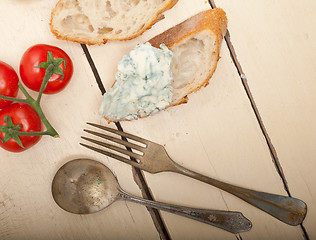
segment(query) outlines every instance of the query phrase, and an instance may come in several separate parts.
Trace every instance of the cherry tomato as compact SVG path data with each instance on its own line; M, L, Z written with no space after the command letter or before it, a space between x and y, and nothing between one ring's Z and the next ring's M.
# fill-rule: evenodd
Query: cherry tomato
M16 97L18 92L18 85L19 79L16 72L15 71L11 66L1 61L0 62L0 94L9 97ZM5 107L12 103L11 101L0 99L0 109Z
M45 71L46 71L43 67L39 67L40 63L48 61L48 52L52 53L54 59L62 58L66 61L60 63L59 66L63 72L64 76L54 73L50 78L48 84L43 93L50 94L54 94L59 92L65 88L68 84L72 76L73 72L73 65L72 61L68 55L61 49L57 47L49 45L43 44L38 44L33 46L26 50L22 57L20 64L20 75L23 82L27 87L35 91L39 92L41 85L45 75Z
M10 105L0 111L0 126L4 126L8 124L8 119L4 118L7 116L11 117L12 122L15 126L20 125L21 127L19 131L22 132L41 132L43 127L41 120L39 116L35 110L29 104L25 103L18 103L18 102ZM36 136L19 136L23 147L19 146L17 142L11 137L7 142L4 143L0 140L0 147L12 152L21 152L31 147L37 143L41 139L41 135ZM0 131L0 136L2 140L5 139L6 132Z

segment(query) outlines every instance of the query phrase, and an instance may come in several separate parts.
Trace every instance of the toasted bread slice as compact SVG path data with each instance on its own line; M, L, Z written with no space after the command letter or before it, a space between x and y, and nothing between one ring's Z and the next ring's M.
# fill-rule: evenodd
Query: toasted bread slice
M173 74L173 99L170 106L177 105L188 101L187 95L198 90L202 87L208 85L209 80L215 71L219 58L219 51L221 42L226 32L227 24L227 20L225 12L219 8L205 11L198 14L179 24L155 37L149 41L154 47L159 47L163 42L173 53L173 59L171 63L171 71Z
M226 32L227 26L227 20L225 12L220 7L202 12L175 26L148 41L154 47L159 48L161 44L165 44L173 54L172 60L170 66L173 77L172 88L173 86L173 95L172 100L168 107L177 105L188 102L187 95L198 90L202 87L207 86L211 77L215 71L219 58L220 45ZM130 119L122 118L109 118L110 114L109 113L102 111L102 105L100 111L108 122L115 122ZM145 116L137 116L140 118Z
M59 0L51 15L50 27L52 32L57 38L87 44L98 44L107 42L107 40L128 40L138 36L148 29L157 21L163 17L163 12L171 8L176 4L178 0L92 0Z

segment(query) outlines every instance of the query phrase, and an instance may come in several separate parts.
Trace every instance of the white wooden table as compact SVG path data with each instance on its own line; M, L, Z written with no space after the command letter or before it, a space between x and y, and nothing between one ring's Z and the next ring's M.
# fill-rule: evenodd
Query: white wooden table
M315 18L316 2L311 0L244 1L215 0L211 5L223 8L227 12L229 33L221 47L221 59L209 86L190 96L188 104L173 108L146 119L121 123L122 128L126 131L165 145L170 156L177 162L200 173L244 187L298 198L307 202L308 214L303 224L295 227L287 225L231 195L210 186L185 177L171 173L150 174L142 172L147 186L156 200L194 207L240 211L253 222L252 231L235 235L205 224L164 212L160 212L162 223L157 221L144 206L120 201L98 213L84 216L71 214L59 208L52 198L51 183L55 173L63 164L74 158L87 157L105 163L118 177L121 187L128 192L141 197L144 193L136 182L138 174L129 166L83 148L79 144L86 121L108 124L97 115L102 96L91 67L82 49L86 47L107 90L113 83L117 62L138 43L144 41L200 11L211 8L206 0L180 0L176 6L165 14L165 18L139 38L126 42L112 42L98 46L82 46L76 43L57 40L49 30L50 13L58 0L2 0L0 10L0 59L11 65L18 71L19 62L24 51L33 44L42 43L55 45L65 50L73 60L75 68L72 81L64 91L56 95L43 96L42 106L48 118L60 135L59 139L44 137L36 146L22 153L15 154L0 150L0 240L35 239L59 240L84 239L237 239L316 239L316 190L315 186L316 154L316 45Z

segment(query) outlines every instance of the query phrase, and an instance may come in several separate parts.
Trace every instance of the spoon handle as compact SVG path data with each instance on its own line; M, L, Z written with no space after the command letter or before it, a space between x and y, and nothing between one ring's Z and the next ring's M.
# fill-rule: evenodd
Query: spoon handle
M119 195L121 199L141 204L145 206L165 211L196 220L222 229L235 234L241 232L249 231L252 227L252 223L245 217L240 212L224 211L217 210L199 209L193 208L174 205L145 199L134 196L127 193L121 189L119 189Z
M257 191L244 188L225 183L215 179L202 175L190 170L183 167L172 161L174 165L173 171L187 176L203 182L214 186L232 194L239 198L260 209L264 211L283 222L291 225L295 226L303 222L307 212L307 208L306 203L301 200L295 198L262 192Z

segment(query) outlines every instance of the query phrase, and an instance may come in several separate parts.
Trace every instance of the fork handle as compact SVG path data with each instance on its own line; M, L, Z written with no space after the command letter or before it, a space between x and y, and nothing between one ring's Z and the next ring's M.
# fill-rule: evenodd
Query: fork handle
M203 182L214 186L234 195L239 198L256 207L264 211L283 222L291 225L295 226L303 222L307 212L307 208L306 203L301 200L295 198L262 192L257 191L244 188L236 186L202 175L190 170L183 167L172 161L174 163L174 167L171 171L179 173Z
M242 232L248 231L252 228L252 224L241 212L223 211L217 210L201 209L186 207L164 203L156 201L153 201L137 197L129 194L121 189L119 189L121 199L141 204L145 206L165 211L185 217L205 223L222 229L235 234Z

